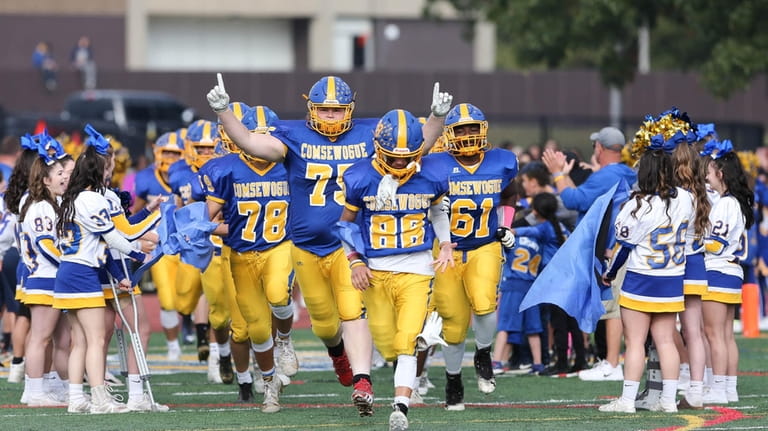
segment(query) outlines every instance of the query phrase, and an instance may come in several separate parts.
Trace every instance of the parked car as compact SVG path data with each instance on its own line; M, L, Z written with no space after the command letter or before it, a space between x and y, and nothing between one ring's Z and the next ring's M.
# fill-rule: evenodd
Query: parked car
M127 146L133 158L145 152L146 141L169 131L173 131L186 126L195 119L194 111L169 94L157 91L129 90L86 90L73 93L66 99L64 109L61 114L61 120L83 124L90 123L104 134L113 134Z

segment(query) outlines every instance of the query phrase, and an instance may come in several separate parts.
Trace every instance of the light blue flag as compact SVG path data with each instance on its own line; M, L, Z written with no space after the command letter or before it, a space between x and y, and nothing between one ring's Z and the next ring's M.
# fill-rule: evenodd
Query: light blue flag
M168 242L169 234L177 232L176 231L173 215L176 205L171 201L161 203L160 207L161 217L157 229L159 240L158 246L153 250L150 260L139 267L134 272L131 278L132 285L137 285L145 272L165 254L176 254L178 250L174 251L173 247L168 247L168 253L165 251L164 247Z
M173 216L176 232L168 234L168 247L178 250L182 262L189 264L203 271L207 268L213 256L215 247L210 238L211 233L218 225L209 220L207 207L205 202L194 202L174 211ZM169 254L164 245L163 252Z
M588 333L594 332L598 320L606 312L601 300L611 299L611 290L599 280L605 270L603 261L597 257L595 251L597 247L598 237L607 211L612 208L608 225L612 228L620 204L627 200L629 193L629 186L622 180L604 194L597 198L570 236L560 248L536 279L523 300L519 308L521 312L526 309L539 304L554 304L576 319L581 330ZM604 242L598 254L602 256L606 246Z

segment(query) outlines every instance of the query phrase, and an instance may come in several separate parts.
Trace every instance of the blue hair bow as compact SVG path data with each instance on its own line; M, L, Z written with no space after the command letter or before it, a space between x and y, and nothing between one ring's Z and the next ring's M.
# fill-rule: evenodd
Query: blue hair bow
M67 156L67 155L62 146L57 140L50 136L45 132L39 135L40 137L40 141L37 147L38 154L48 167L50 166L59 160Z
M705 144L704 148L699 154L703 156L708 156L714 159L719 159L729 153L733 152L734 150L733 146L731 141L727 139L721 141L714 139Z
M89 135L85 142L85 146L93 146L98 154L103 155L107 155L107 151L109 147L109 141L105 138L94 128L90 124L86 124L84 131Z
M696 129L696 133L699 140L703 139L709 136L712 136L717 139L718 137L715 127L714 123L708 123L704 124L697 124Z
M33 136L26 134L20 137L20 144L23 150L32 150L37 151L37 149L38 145Z
M671 154L679 143L686 142L685 136L682 132L678 131L669 139L665 141L663 134L659 134L651 137L650 142L648 149L652 151L661 150L669 154Z

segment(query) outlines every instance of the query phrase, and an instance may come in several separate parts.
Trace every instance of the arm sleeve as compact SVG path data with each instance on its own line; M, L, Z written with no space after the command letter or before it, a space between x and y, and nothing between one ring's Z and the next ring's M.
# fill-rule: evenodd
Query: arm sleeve
M61 251L57 248L53 237L47 236L39 237L36 239L37 243L42 255L50 262L54 265L58 266L60 262Z
M606 274L608 278L613 279L615 278L618 271L625 263L628 258L632 248L627 245L622 245L619 251L615 255Z
M142 209L138 213L127 218L122 214L112 217L112 220L117 230L129 240L136 240L152 229L160 221L160 212L156 211L151 213L146 209Z
M133 252L135 252L129 241L125 238L118 232L112 229L111 231L101 234L102 237L105 241L109 247L117 250L124 254L129 255Z
M442 204L439 203L442 198L430 207L428 216L439 243L450 242L451 238L450 223L448 216L440 208Z

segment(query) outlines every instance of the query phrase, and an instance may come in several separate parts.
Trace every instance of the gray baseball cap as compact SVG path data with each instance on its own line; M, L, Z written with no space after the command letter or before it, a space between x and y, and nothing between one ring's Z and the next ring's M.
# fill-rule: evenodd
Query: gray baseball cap
M595 132L590 135L590 140L594 142L599 142L604 148L616 151L620 151L626 143L624 135L618 128L608 126L603 128L599 131Z

